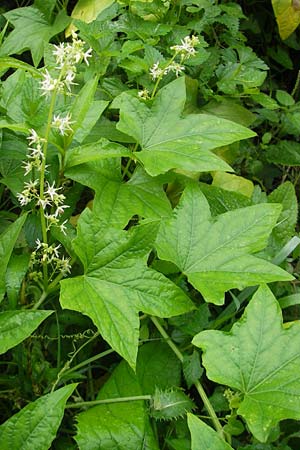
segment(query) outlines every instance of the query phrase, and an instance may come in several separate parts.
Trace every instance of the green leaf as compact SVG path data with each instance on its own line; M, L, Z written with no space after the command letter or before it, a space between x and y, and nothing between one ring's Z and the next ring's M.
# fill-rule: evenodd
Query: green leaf
M81 125L76 131L74 138L75 142L81 143L88 138L89 139L92 134L92 130L98 121L109 102L101 100L97 100L91 102L90 106L86 113L84 118L81 123ZM91 142L91 140L88 141Z
M21 287L22 282L27 272L30 259L30 255L27 253L17 255L13 255L10 259L7 269L6 274L6 287L8 300L10 305L10 309L16 309L18 301L19 292Z
M245 108L238 103L230 99L228 99L221 97L216 100L212 100L201 109L204 113L212 114L219 117L235 122L246 127L250 126L255 120L255 115Z
M71 384L51 393L41 397L34 402L30 403L19 412L13 416L0 426L0 449L5 450L49 450L52 442L55 437L64 413L64 408L67 400L74 390L77 384Z
M119 130L132 136L141 146L142 150L135 153L136 158L141 161L148 173L153 176L163 173L171 169L178 168L191 171L232 170L224 161L209 151L218 147L243 139L254 137L254 133L242 126L228 120L205 114L191 114L181 118L186 99L185 79L182 77L170 83L159 91L150 110L141 100L123 92L117 100L120 105L120 120L117 126Z
M236 50L232 49L225 49L223 52L223 57L224 63L219 66L216 72L219 79L217 83L219 89L226 94L230 94L233 95L242 88L243 92L250 94L257 91L257 87L261 86L265 79L266 78L268 66L259 58L256 55L251 48L244 46L239 46Z
M181 374L181 363L177 357L167 344L159 342L150 342L139 347L136 372L140 384L142 388L143 393L148 394L153 394L158 386L162 391L175 386L180 386Z
M131 366L135 368L139 334L139 311L161 317L168 317L180 314L192 309L193 305L184 292L162 275L146 266L147 257L152 247L157 231L157 225L152 223L134 228L128 232L121 231L110 227L106 228L99 223L99 218L86 209L78 221L78 235L74 243L74 248L84 267L84 275L61 281L61 297L60 301L63 308L73 309L89 316L98 328L103 337L111 346L115 350L128 361Z
M291 280L292 276L278 267L264 260L251 255L266 246L268 236L276 223L281 207L275 204L262 204L227 212L218 216L216 220L212 220L208 204L199 187L195 184L190 184L185 190L180 202L173 214L173 218L161 224L156 244L157 251L160 258L175 263L182 272L187 276L190 283L202 294L206 301L218 304L223 304L224 292L232 288L242 288L255 285L262 282L269 282L279 280Z
M224 213L228 211L244 207L251 206L251 200L247 197L237 192L230 191L210 185L204 183L200 183L200 187L206 198L209 204L212 216Z
M300 166L300 143L295 141L281 140L275 145L269 145L266 150L266 157L269 162L277 163L285 165L294 166Z
M188 413L188 425L191 435L191 450L232 450L232 447L223 440L214 430L193 414Z
M94 211L98 214L102 221L113 226L123 228L134 215L138 215L145 218L156 219L160 219L163 217L169 217L171 213L171 207L162 186L163 182L158 179L150 177L142 168L138 168L128 182L123 182L120 167L120 161L115 158L102 161L96 161L71 168L66 171L66 176L92 188L96 193L93 205ZM112 144L107 147L117 149L117 144ZM123 147L120 146L120 152L123 152Z
M0 269L0 303L4 296L6 290L5 281L5 276L8 263L15 244L17 239L24 224L27 216L26 213L19 218L15 222L9 226L5 232L1 234L0 239L0 258L1 262Z
M262 442L266 441L272 428L281 420L291 418L299 421L300 381L299 375L300 353L300 321L295 322L285 327L282 324L282 314L278 303L267 286L261 286L248 305L242 318L234 325L229 333L217 331L204 331L195 336L192 343L203 350L203 363L206 369L208 378L220 384L224 384L240 391L243 396L237 413L244 417L253 435Z
M297 197L295 191L294 185L290 182L285 182L272 192L268 197L268 202L275 203L282 203L282 210L278 221L278 225L273 229L272 233L272 237L277 245L282 248L291 237L295 235L295 227L297 223L298 211L298 204Z
M284 106L291 106L295 104L295 100L294 99L288 92L281 90L277 90L276 93L276 98L279 103Z
M6 311L0 313L0 354L5 353L9 349L15 346L31 335L31 333L54 311L33 311L17 310L15 311Z
M131 157L132 153L125 147L117 143L111 142L104 138L101 138L99 141L77 147L72 148L67 152L66 159L66 165L65 163L66 170L74 166L86 163L108 158L121 157Z
M40 10L33 6L14 9L4 14L5 18L15 27L5 40L1 47L0 54L1 56L5 56L13 54L20 54L26 50L30 49L34 64L36 67L42 58L44 53L44 48L53 36L63 31L70 22L70 18L68 17L63 9L56 15L55 20L53 24L49 23Z
M105 404L99 405L77 415L77 433L75 438L80 450L108 450L115 449L122 450L148 448L152 450L158 450L149 422L147 411L144 401L129 401L125 403ZM119 365L105 384L100 391L96 399L103 400L101 399L135 396L143 394L137 377L127 364L123 361Z
M213 176L213 185L227 190L239 193L247 197L251 198L253 192L254 186L252 181L240 176L223 172L216 171Z
M0 57L0 71L6 71L11 68L25 70L23 71L27 71L33 75L34 76L39 78L41 77L41 73L31 65L27 63L12 57Z
M6 128L15 131L24 133L28 133L28 128L25 124L11 123L11 122L4 119L0 120L0 128Z
M98 84L98 77L94 77L86 82L83 86L71 107L70 114L73 122L72 127L73 132L68 136L68 144L69 146L74 138L78 142L82 142L84 138L88 135L90 131L97 121L108 104L108 101L101 101L93 102L94 97ZM92 113L92 117L88 117L90 113ZM87 118L94 120L86 121Z
M188 387L189 388L198 380L200 379L203 373L203 368L201 368L199 355L197 351L192 351L194 352L190 355L184 355L183 363L182 364L184 377Z

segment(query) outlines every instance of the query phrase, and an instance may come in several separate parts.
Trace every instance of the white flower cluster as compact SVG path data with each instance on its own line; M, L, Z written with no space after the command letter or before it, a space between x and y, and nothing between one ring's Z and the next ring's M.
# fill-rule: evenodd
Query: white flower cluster
M90 47L87 51L83 50L85 45L84 41L80 40L75 32L72 32L72 43L61 43L58 45L54 45L53 54L56 60L57 68L61 74L57 79L52 77L46 69L43 75L43 79L40 84L40 88L42 92L42 95L48 95L56 89L59 92L63 92L66 87L69 92L72 85L76 84L74 81L76 74L76 65L83 61L88 65L88 60L91 56L92 49Z
M37 135L34 129L30 129L31 135L27 139L29 140L29 144L27 156L27 161L23 161L23 166L25 170L25 176L29 173L34 169L39 172L41 170L44 158L42 147L45 140Z
M176 45L169 48L174 51L175 51L175 53L180 55L181 57L181 61L187 60L191 57L196 55L197 51L195 50L195 46L199 44L199 39L198 37L193 35L194 36L187 36L183 39L181 41L181 45Z
M195 56L197 52L195 48L196 45L199 44L199 37L192 35L194 36L187 36L181 40L181 44L170 47L175 53L175 54L170 63L165 67L163 69L157 61L150 69L150 74L153 80L160 78L170 72L174 72L177 78L186 68L181 64L172 60L179 54L182 64L186 60L193 56Z
M65 117L61 117L58 115L54 115L53 120L51 124L52 128L58 129L60 134L62 135L66 135L67 133L72 131L71 123L72 124L73 123L71 120L71 115L68 113Z
M40 197L39 184L38 180L28 182L24 183L24 188L22 192L17 194L17 197L21 206L25 206L31 202L31 201L35 200L37 206L41 207L45 211L45 215L47 231L49 231L52 226L58 226L63 233L65 233L67 220L60 224L59 216L63 213L65 209L69 207L68 205L64 205L65 195L58 193L62 188L55 188L53 183L52 185L46 180L44 193L42 198Z
M70 273L71 267L70 263L70 259L60 255L59 250L61 246L60 244L56 246L53 244L49 245L37 239L36 242L36 249L32 252L31 257L30 263L32 267L37 264L46 263L52 266L53 272L59 272L65 275Z
M173 62L166 67L164 68L160 68L159 66L159 62L158 62L154 64L150 70L150 74L153 80L159 78L164 75L168 74L170 72L175 72L177 78L185 69L186 68L178 63L174 62Z

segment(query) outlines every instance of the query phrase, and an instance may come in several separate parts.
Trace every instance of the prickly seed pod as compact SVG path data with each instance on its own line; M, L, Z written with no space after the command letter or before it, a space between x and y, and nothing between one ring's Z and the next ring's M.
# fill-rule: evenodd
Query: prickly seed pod
M169 420L176 419L183 416L188 412L192 411L195 406L192 400L180 389L163 391L156 389L154 394L150 403L150 415L154 418L158 420Z

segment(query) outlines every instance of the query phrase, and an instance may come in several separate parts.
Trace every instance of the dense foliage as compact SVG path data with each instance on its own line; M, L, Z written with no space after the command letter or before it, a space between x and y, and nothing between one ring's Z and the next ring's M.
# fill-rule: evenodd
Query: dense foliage
M238 2L206 0L90 0L80 1L37 0L24 3L2 2L0 21L0 177L0 298L1 302L0 323L0 450L135 449L164 450L295 450L299 448L300 393L299 242L297 230L300 153L299 49L300 2L295 2L265 1Z

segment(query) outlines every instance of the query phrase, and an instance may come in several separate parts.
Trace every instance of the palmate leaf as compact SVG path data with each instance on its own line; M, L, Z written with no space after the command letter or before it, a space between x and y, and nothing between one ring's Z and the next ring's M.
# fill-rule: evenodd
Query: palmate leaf
M190 283L201 292L206 301L222 305L224 292L232 288L242 288L255 285L264 282L270 282L278 280L292 280L292 276L280 268L262 259L256 257L251 254L257 252L266 246L268 237L280 213L281 207L277 204L261 204L239 209L222 214L212 220L208 203L197 184L190 184L185 190L178 207L174 211L173 218L162 223L159 232L156 243L156 247L160 258L174 263L187 276Z
M159 91L150 109L138 99L124 93L117 99L120 106L120 120L117 126L119 130L132 136L141 146L142 150L135 153L136 158L141 161L148 173L153 176L163 173L171 169L178 168L193 171L232 170L227 163L210 151L218 147L251 137L255 135L252 131L236 123L212 115L200 114L190 114L181 118L186 99L185 79L182 77L170 83Z
M5 56L13 54L19 54L26 50L30 49L34 64L37 67L44 53L44 47L50 40L54 36L64 30L71 20L66 14L64 10L62 10L57 14L53 23L49 23L48 20L40 10L33 6L18 8L5 13L5 18L14 25L14 29L8 36L1 47L0 56Z
M67 400L74 390L77 384L71 384L60 389L54 392L41 397L34 402L30 403L19 412L10 418L0 426L0 446L1 450L48 450L51 446L51 444L56 435L57 430L61 422L64 412L65 405Z
M300 416L300 321L295 322L286 326L282 326L282 314L278 303L272 293L267 286L261 286L248 305L242 318L234 325L229 333L211 330L201 332L193 338L193 344L203 349L203 363L206 369L208 378L218 383L229 386L241 392L243 396L237 412L244 417L253 435L259 440L265 442L271 430L280 420L289 418L299 420Z
M175 285L161 274L147 267L146 262L157 233L157 225L152 223L136 227L127 232L108 227L104 227L96 216L89 210L85 210L78 223L78 235L74 242L74 250L84 265L84 275L61 281L61 307L79 311L89 316L98 328L104 339L122 356L126 359L131 366L135 367L139 333L139 311L162 317L168 317L184 313L192 309L193 305L186 295Z
M125 151L126 153L126 148L114 143L107 144L102 139L102 148L98 152L103 154L103 159L110 155L109 159L100 161L95 160L91 162L71 167L66 171L66 176L92 188L96 193L93 203L93 210L98 214L102 221L112 226L123 228L135 214L148 219L160 219L171 215L171 206L164 191L160 180L150 177L140 166L135 172L128 182L123 182L120 167L120 158L112 158L113 155ZM88 158L91 153L88 149L87 155L81 154L77 155L71 152L70 157L71 164L76 164L76 160L81 159ZM87 144L87 149L91 144Z

